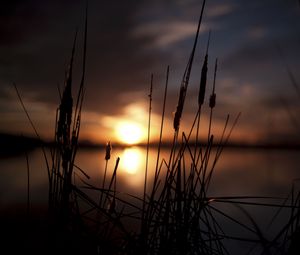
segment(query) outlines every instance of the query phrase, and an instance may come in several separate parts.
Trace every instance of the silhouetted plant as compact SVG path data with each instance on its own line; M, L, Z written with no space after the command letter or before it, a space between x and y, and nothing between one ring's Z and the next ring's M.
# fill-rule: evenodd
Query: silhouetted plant
M207 140L204 144L199 141L201 113L201 109L205 102L205 95L208 78L208 51L210 39L210 32L201 73L198 98L196 103L198 107L188 133L179 133L185 101L205 5L204 0L202 6L195 38L190 56L181 81L178 100L173 120L174 136L168 158L162 158L160 154L162 142L169 75L169 65L167 70L162 112L160 135L157 150L157 157L153 181L148 195L147 188L150 183L147 176L148 166L148 154L150 139L153 76L151 76L151 85L149 97L149 110L147 156L145 171L144 193L142 198L117 190L118 165L121 159L117 158L110 179L107 174L109 161L111 157L111 142L106 143L105 165L102 185L93 185L88 182L89 177L86 172L75 164L80 130L82 105L84 97L87 33L87 13L85 24L82 76L74 110L72 93L73 81L72 76L77 33L74 40L69 67L66 73L65 85L57 112L55 127L55 145L51 150L51 167L44 151L44 155L48 166L49 190L49 211L55 222L54 231L64 231L79 242L87 237L92 239L93 250L94 254L229 254L223 240L236 240L260 245L264 254L274 254L288 252L292 254L298 247L299 233L299 192L295 198L293 190L291 191L291 205L253 202L248 199L270 199L270 197L256 197L246 196L218 197L208 196L209 189L218 160L239 118L239 113L229 129L230 118L227 114L220 139L216 142L211 130L214 109L216 105L216 87L217 59L215 64L213 84L208 106L210 111L207 133ZM291 209L290 219L273 240L267 240L250 214L242 207L243 205L268 206ZM232 236L225 232L219 220L224 218L256 237L255 239ZM237 206L248 218L253 226L247 225L218 208L219 203ZM77 169L87 178L80 178L80 185L71 180ZM139 227L133 231L127 229L124 223L129 220L135 221ZM86 191L95 192L99 201L95 201ZM21 103L31 123L32 123L20 96L16 88ZM278 240L283 240L282 245L278 245ZM194 134L195 142L191 141Z

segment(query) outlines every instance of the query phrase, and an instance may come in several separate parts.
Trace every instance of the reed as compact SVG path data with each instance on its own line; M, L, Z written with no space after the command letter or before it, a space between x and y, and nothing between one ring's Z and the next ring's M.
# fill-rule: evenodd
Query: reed
M111 153L112 147L110 142L109 141L106 145L105 163L104 175L103 177L102 188L104 191L106 178L108 162L109 161L111 157ZM99 202L99 206L102 206L103 193L101 193Z
M198 144L199 134L200 123L201 115L201 109L204 102L206 87L207 79L207 75L208 67L207 69L208 59L208 52L210 40L210 30L209 33L207 45L206 52L202 68L201 73L200 84L199 88L198 101L198 116L196 117L197 121L197 125L195 139L195 146L194 157L196 158ZM201 149L200 147L199 152L201 155Z
M54 220L54 233L62 233L81 242L87 237L93 240L93 254L230 254L223 240L233 240L261 245L263 254L270 254L274 251L279 252L288 251L291 255L298 247L300 229L300 193L295 193L294 188L284 204L264 202L264 199L276 199L269 197L239 196L219 197L209 195L209 190L218 161L238 121L240 112L232 122L228 114L224 120L224 127L218 142L212 132L213 111L216 106L216 88L217 58L215 62L212 91L208 103L210 117L207 129L200 130L207 133L207 144L199 144L201 109L205 102L206 85L209 79L208 72L208 51L210 40L209 34L200 80L198 100L194 103L198 106L188 132L180 132L180 123L183 118L184 106L206 0L204 0L191 53L180 84L179 95L173 122L174 133L173 142L167 158L161 158L161 152L169 76L169 66L167 67L165 87L162 108L162 115L156 161L153 184L148 183L148 168L153 88L153 74L151 78L149 101L148 134L143 196L139 197L119 190L117 184L119 163L121 158L117 157L111 176L106 175L109 169L108 162L111 158L112 149L110 141L105 146L105 163L102 184L93 185L88 181L90 178L83 169L74 163L77 154L81 120L81 114L85 91L85 80L87 33L87 9L85 24L82 73L75 105L73 105L72 87L74 82L72 78L77 36L76 31L69 64L66 74L64 90L60 94L60 102L57 111L54 136L55 145L51 152L51 168L44 152L49 178L49 211ZM284 209L291 209L289 221L271 241L267 239L251 215L242 206L276 207L280 209L273 219ZM225 233L219 218L226 220L256 238L246 238ZM217 207L221 204L238 207L250 221L251 225L245 224ZM38 137L39 136L15 86L16 91L24 110ZM129 220L137 224L138 228L134 231L128 230L125 223ZM79 177L79 185L71 179L79 171L84 178ZM89 192L96 193L99 200L95 201ZM196 134L195 141L191 141L192 134ZM28 189L29 187L29 165L28 167ZM283 245L277 245L283 239ZM250 201L256 198L256 202Z
M27 217L29 217L30 213L30 167L28 154L26 151L25 157L26 155L26 159L27 173Z

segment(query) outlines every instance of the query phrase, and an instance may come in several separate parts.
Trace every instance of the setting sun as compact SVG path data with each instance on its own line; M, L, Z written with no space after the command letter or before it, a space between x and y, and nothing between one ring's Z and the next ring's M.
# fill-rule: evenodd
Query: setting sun
M143 128L142 126L133 122L128 122L125 121L118 123L116 127L116 134L119 140L124 143L129 144L136 144L140 142L141 142L144 137L144 133Z

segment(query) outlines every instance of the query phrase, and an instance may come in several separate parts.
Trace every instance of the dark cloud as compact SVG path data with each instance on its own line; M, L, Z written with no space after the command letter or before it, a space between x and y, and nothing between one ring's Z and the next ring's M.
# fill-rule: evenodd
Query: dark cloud
M57 82L62 86L64 75L64 70L67 65L70 55L72 42L76 27L80 26L79 40L76 57L76 71L75 78L79 79L80 73L84 15L85 1L71 1L51 1L47 2L30 1L26 4L17 1L11 8L15 10L2 17L8 22L4 22L6 30L2 33L7 40L1 42L1 79L3 83L16 82L25 90L35 90L38 96L37 100L48 102L57 102ZM119 92L134 90L143 90L146 81L151 71L151 67L156 60L153 54L142 52L144 40L131 37L131 31L135 25L133 18L138 11L140 1L113 2L109 1L90 1L89 14L88 55L87 70L88 80L87 106L99 111L99 102L106 106L114 97L116 107Z

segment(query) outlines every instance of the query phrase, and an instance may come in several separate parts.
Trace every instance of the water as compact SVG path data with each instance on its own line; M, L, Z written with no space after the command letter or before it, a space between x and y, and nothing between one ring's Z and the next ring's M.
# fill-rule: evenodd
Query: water
M290 191L294 180L300 177L300 162L299 151L287 150L269 150L237 149L225 148L216 166L208 194L213 197L224 196L259 196L286 197ZM145 148L137 147L132 147L121 149L113 149L112 157L108 163L107 178L111 176L118 156L121 158L117 177L117 190L126 193L141 197L143 193L145 170ZM25 154L0 159L0 211L15 208L21 205L25 205L27 200L27 171ZM46 165L41 150L37 149L28 154L30 179L30 205L46 205L48 193L47 174ZM80 171L76 170L75 183L82 186L81 179L100 187L102 183L102 178L105 165L105 150L83 149L78 152L76 164L90 176L89 181ZM275 224L270 228L266 227L277 210L273 207L255 206L245 205L244 207L265 234L270 236L280 229L288 217L288 212L282 212L277 219ZM250 218L234 205L216 203L212 205L248 225L252 224ZM230 234L234 236L248 236L241 229L219 215L215 216L226 229L230 230ZM153 170L156 164L156 151L151 149L149 155L148 178L148 189L154 174ZM245 248L245 243L241 243L232 249L237 253ZM162 149L161 158L168 158L168 149ZM278 203L282 200L258 200L263 202Z

